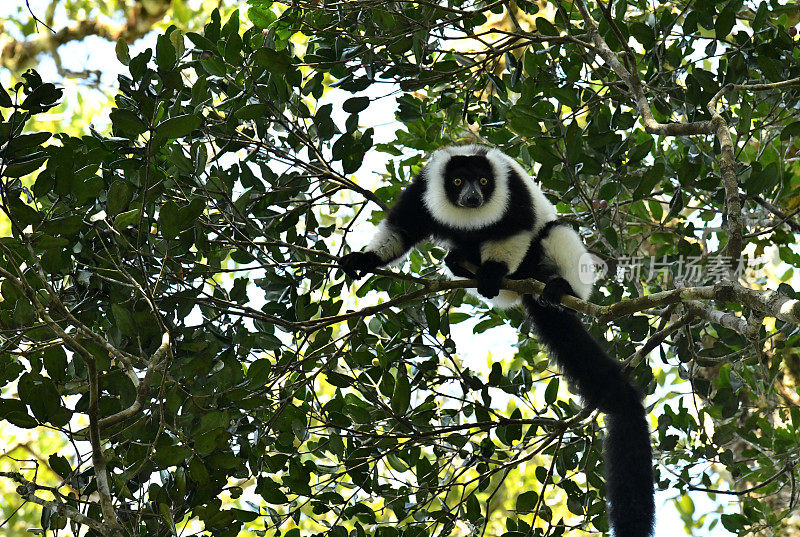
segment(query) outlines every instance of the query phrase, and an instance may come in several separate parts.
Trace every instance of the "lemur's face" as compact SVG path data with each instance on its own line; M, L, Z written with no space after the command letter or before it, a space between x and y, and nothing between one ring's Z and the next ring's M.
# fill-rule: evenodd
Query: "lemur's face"
M479 208L492 197L495 186L495 178L491 166L486 158L481 155L455 155L450 158L445 168L444 178L445 184L445 191L450 202L454 205L465 208Z

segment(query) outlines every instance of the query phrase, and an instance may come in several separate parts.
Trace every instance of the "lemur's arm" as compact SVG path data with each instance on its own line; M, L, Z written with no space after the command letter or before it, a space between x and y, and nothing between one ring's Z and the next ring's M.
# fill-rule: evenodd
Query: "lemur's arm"
M423 205L422 195L424 191L424 183L419 178L406 187L390 210L386 217L379 225L375 235L364 251L347 254L341 258L340 265L345 274L354 279L362 277L364 273L397 260L419 242L431 235L432 225L430 218Z
M488 298L493 298L499 294L502 278L508 274L516 271L522 262L531 243L532 235L531 231L524 231L502 239L485 241L480 245L481 264L475 276L477 281L477 289L480 294Z

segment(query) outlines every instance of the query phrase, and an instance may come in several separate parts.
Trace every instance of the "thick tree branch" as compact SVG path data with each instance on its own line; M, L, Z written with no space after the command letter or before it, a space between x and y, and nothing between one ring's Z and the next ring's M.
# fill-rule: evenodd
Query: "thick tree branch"
M169 350L170 342L170 338L169 333L165 332L162 337L162 342L158 349L154 352L147 365L145 374L137 389L137 395L135 400L128 408L99 420L100 429L105 428L127 419L139 412L142 408L149 391L153 373Z
M800 324L800 300L792 299L773 291L762 291L746 288L731 281L723 281L715 285L680 288L650 294L603 306L568 296L562 298L561 305L596 318L602 323L643 311L678 303L688 304L696 310L702 309L702 317L712 322L718 323L747 335L753 330L746 320L733 313L713 310L705 306L698 308L699 300L737 303L742 304L764 316L773 317L789 323ZM424 296L457 289L476 288L475 280L420 280L421 288L376 305L337 315L313 319L296 324L294 328L310 332L353 318L362 318L418 299ZM503 279L502 288L522 294L540 295L544 288L544 284L534 279L518 280ZM664 337L672 332L665 330Z

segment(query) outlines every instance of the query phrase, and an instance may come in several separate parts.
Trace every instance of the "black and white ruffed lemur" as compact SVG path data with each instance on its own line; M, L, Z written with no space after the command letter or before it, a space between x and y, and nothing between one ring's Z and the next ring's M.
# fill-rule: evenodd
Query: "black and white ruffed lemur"
M363 252L354 252L341 257L340 266L347 275L356 279L373 269L397 260L423 239L432 238L449 247L445 263L454 278L476 278L478 293L499 307L508 307L521 301L531 318L541 341L548 347L550 355L588 406L606 413L607 433L605 447L607 496L610 521L615 537L646 537L652 535L654 524L654 489L649 429L641 394L626 378L618 361L611 358L587 331L575 313L558 305L561 297L568 294L586 300L593 284L582 276L580 265L586 250L578 234L557 218L555 209L532 179L516 161L496 149L478 145L444 147L432 154L427 164L401 194L379 226L376 235ZM503 276L512 279L535 278L545 283L544 293L538 298L500 289ZM478 268L474 275L463 266L465 261Z

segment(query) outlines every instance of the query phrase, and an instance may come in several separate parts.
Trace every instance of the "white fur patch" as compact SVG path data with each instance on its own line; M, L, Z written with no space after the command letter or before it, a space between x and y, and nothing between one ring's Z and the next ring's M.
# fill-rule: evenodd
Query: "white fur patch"
M402 239L389 223L387 219L383 219L378 226L375 235L364 251L375 253L385 264L402 256L406 250Z
M581 259L586 253L585 247L578 234L572 229L566 226L559 225L552 228L546 238L542 240L542 245L547 262L552 263L557 269L559 273L572 287L579 298L586 300L591 293L592 285L587 282L586 278L581 276L581 271L586 271L586 267L581 267Z
M467 156L480 154L485 148L475 145L445 147L433 153L423 171L426 187L423 197L424 204L434 219L445 225L458 229L479 229L497 222L505 215L508 207L509 189L508 183L510 159L495 149L489 149L485 155L493 171L495 182L495 187L491 197L479 208L465 208L452 204L446 194L444 182L444 170L451 156L460 155Z
M481 244L481 261L484 263L488 261L498 261L506 264L510 272L515 272L520 265L530 246L531 241L534 233L526 231L500 240L486 241Z

